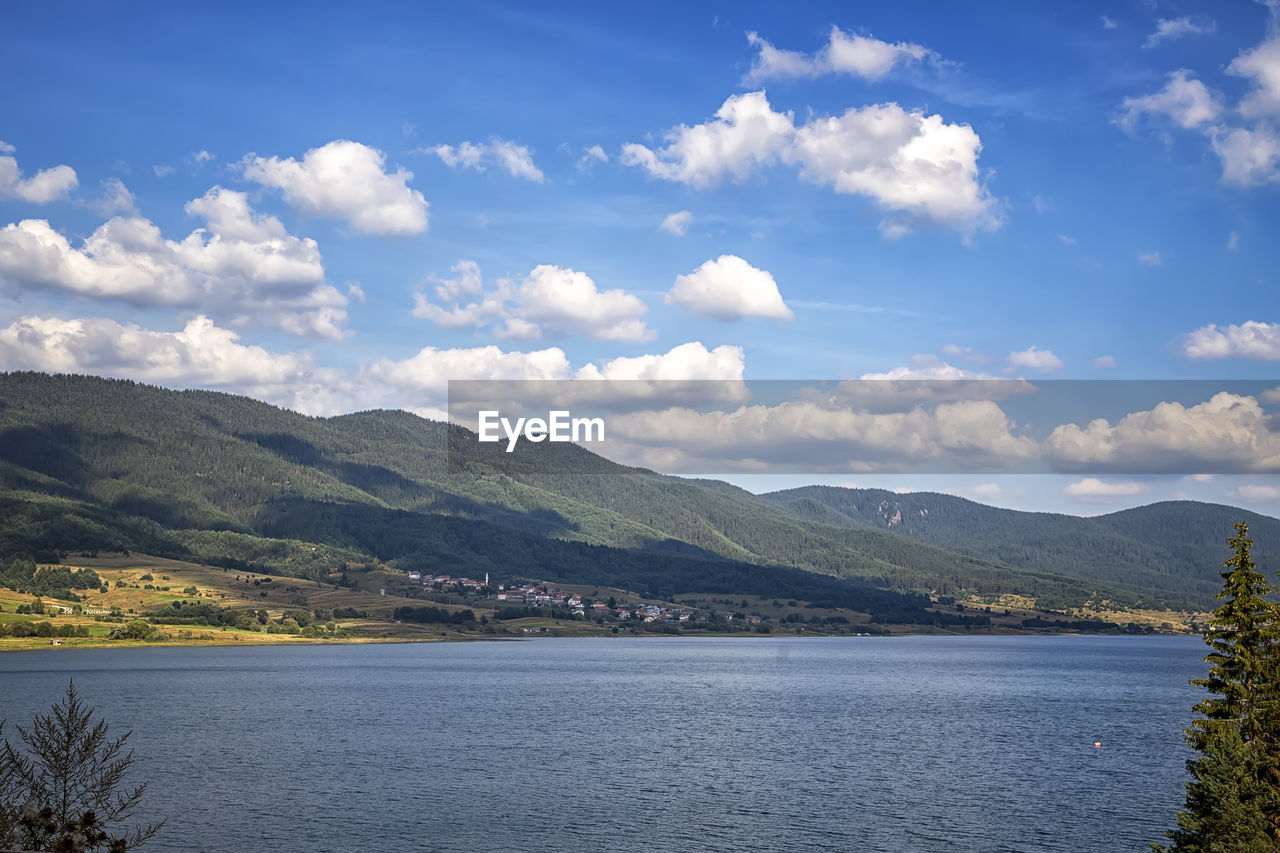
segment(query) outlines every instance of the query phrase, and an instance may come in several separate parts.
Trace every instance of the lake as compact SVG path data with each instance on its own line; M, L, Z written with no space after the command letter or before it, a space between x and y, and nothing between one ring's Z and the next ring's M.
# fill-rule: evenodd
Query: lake
M0 655L0 718L26 726L64 692L69 676L117 734L132 729L136 780L150 780L145 812L170 823L143 851L652 851L1139 851L1169 827L1182 800L1187 750L1180 734L1200 693L1186 681L1205 672L1203 641L1184 637L985 637L566 639L487 643L57 650Z

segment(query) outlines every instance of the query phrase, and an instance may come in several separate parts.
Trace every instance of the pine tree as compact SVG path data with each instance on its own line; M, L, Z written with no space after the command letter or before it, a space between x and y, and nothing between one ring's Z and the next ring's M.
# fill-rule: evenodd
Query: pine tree
M1173 842L1169 853L1273 853L1280 850L1280 834L1276 834L1280 812L1280 768L1277 764L1275 725L1278 698L1276 656L1280 644L1276 605L1268 599L1272 589L1253 562L1247 524L1237 523L1235 536L1229 540L1233 554L1224 564L1224 585L1217 598L1224 603L1214 612L1204 639L1211 649L1204 661L1210 665L1209 677L1191 681L1211 694L1193 708L1200 715L1185 732L1187 741L1200 755L1186 763L1190 775L1185 810L1177 813L1178 828L1166 834Z
M0 738L0 848L85 853L89 851L125 852L141 845L159 830L164 823L136 827L117 836L116 825L128 821L137 809L147 783L129 789L123 780L133 760L132 752L125 752L128 735L109 739L105 721L93 722L93 710L84 704L71 683L64 699L46 716L38 714L31 729L18 728L20 747Z

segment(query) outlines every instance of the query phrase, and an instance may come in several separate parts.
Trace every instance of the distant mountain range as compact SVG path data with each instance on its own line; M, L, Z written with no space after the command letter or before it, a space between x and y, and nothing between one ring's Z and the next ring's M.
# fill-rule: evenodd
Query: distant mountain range
M298 576L326 578L344 563L382 562L398 568L617 586L668 599L689 592L740 593L825 601L907 620L928 602L922 595L1026 595L1053 609L1105 598L1125 605L1211 607L1233 522L1250 522L1263 566L1280 541L1280 520L1221 505L1173 501L1092 518L1003 510L942 494L816 487L755 495L726 483L678 478L620 466L573 445L523 445L514 453L466 440L462 429L397 411L374 411L329 418L308 417L240 396L203 391L172 391L121 380L9 372L0 378L0 556L27 552L48 559L58 550L130 550ZM561 474L528 463L534 453L562 453Z

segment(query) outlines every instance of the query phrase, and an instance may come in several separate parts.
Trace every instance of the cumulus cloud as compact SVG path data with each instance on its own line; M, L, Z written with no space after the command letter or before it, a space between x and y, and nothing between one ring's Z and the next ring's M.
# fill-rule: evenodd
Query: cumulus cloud
M103 375L181 387L206 387L246 394L313 414L328 411L334 394L350 390L349 384L335 371L315 369L309 354L280 354L240 343L238 333L215 325L207 316L196 316L177 332L154 331L104 318L68 319L29 316L18 319L0 331L0 368Z
M484 172L488 166L495 166L513 176L537 183L543 183L545 179L543 172L535 166L530 148L494 136L488 143L474 143L465 141L455 147L443 144L419 151L434 154L453 170L466 169ZM607 160L602 149L598 145L587 149L582 162L586 162L597 153Z
M1222 115L1223 109L1219 97L1200 81L1191 77L1193 73L1185 68L1169 73L1166 85L1156 93L1144 96L1126 98L1121 105L1121 113L1116 122L1128 132L1133 132L1142 117L1149 114L1161 115L1171 119L1183 128L1196 128L1215 121Z
M1190 77L1191 72L1184 69L1172 73L1164 89L1151 95L1126 98L1115 122L1130 133L1144 115L1161 115L1170 118L1179 126L1202 134L1221 162L1223 183L1247 187L1280 181L1280 132L1275 124L1280 112L1280 38L1274 35L1255 48L1243 52L1225 69L1228 73L1250 79L1253 88L1233 107L1224 106L1225 97Z
M792 114L773 112L763 91L729 97L716 113L714 120L694 126L681 125L666 133L667 146L656 151L632 142L623 146L622 161L625 165L641 167L654 177L704 188L718 184L727 178L743 181L758 169L778 162L790 144L795 131Z
M895 66L937 58L936 54L920 45L905 42L889 43L873 37L844 32L833 25L826 44L812 55L796 51L779 49L753 31L747 34L748 43L759 51L745 80L753 83L776 78L813 77L831 73L841 73L872 80L880 79L890 72Z
M1225 183L1247 186L1256 186L1280 180L1280 132L1270 125L1261 125L1253 128L1233 127L1218 127L1213 129L1210 136L1211 146L1222 162L1222 178Z
M1009 352L1007 373L1020 368L1032 369L1045 372L1061 369L1065 363L1050 350L1041 350L1033 345L1026 350L1018 352Z
M650 354L633 357L620 357L605 362L598 366L594 364L586 365L577 372L576 378L588 380L635 380L658 381L695 380L741 380L744 369L744 353L740 346L720 345L709 351L701 342L689 342L673 348L665 354Z
M576 166L579 172L587 173L597 163L603 163L608 162L609 158L607 154L599 144L595 144L584 148L581 155L578 160Z
M23 317L0 329L0 370L32 370L112 376L180 388L202 387L244 394L309 414L328 415L376 407L401 408L443 420L449 380L564 380L567 388L581 388L580 399L591 403L599 396L598 383L575 380L651 380L669 393L677 380L722 380L715 383L724 393L711 394L724 399L744 370L742 349L725 345L709 350L698 341L681 345L668 352L585 364L575 370L563 350L553 347L525 352L503 350L496 346L443 349L429 346L403 359L385 358L357 370L318 368L309 352L280 353L242 342L238 332L220 326L206 315L197 315L176 331L153 330L104 318ZM700 386L700 400L708 397L706 387ZM619 383L634 390L634 383Z
M280 220L251 210L246 194L216 187L186 205L187 213L204 218L208 227L197 229L180 241L166 240L157 226L137 214L111 218L76 247L44 220L23 220L0 229L0 277L22 288L48 290L103 300L117 300L140 306L173 306L253 318L291 333L337 338L344 336L347 298L325 282L321 256L314 241L289 235Z
M870 372L862 374L860 379L877 381L930 380L950 381L955 380L992 380L997 378L981 372L971 371L957 367L934 357L928 357L916 360L912 366L901 366L882 372Z
M1143 483L1135 481L1121 482L1108 482L1093 477L1089 477L1069 484L1063 489L1063 493L1069 496L1090 499L1101 499L1131 497L1142 494L1148 491L1148 487Z
M733 255L723 255L714 260L708 260L691 273L678 276L673 287L665 297L665 303L683 308L695 314L722 321L733 321L753 316L789 322L795 315L784 303L775 280L769 272L754 267L740 257Z
M1280 360L1280 324L1252 321L1247 321L1241 324L1232 324L1220 327L1215 324L1208 324L1188 334L1183 341L1183 354L1194 359L1239 358L1272 361Z
M637 297L621 289L600 291L593 279L581 272L552 265L539 265L521 280L501 279L491 291L484 288L479 266L471 261L461 261L451 269L458 275L453 279L429 278L428 282L434 286L434 301L424 287L414 294L414 315L445 327L479 327L500 324L495 331L497 338L527 340L554 339L574 335L600 340L645 341L656 336L643 319L649 307Z
M1143 46L1149 48L1154 47L1162 42L1194 35L1205 35L1215 33L1217 23L1210 19L1194 19L1188 15L1174 19L1157 19L1156 28L1148 37Z
M1110 355L1104 355L1095 358L1092 363L1094 368L1105 369L1115 368L1116 364L1116 361L1114 357Z
M663 231L674 236L684 236L688 226L692 220L692 215L690 211L686 210L682 210L666 215L659 226L659 230Z
M43 204L66 198L78 185L78 179L73 167L60 165L39 171L25 179L15 157L11 156L17 149L13 146L0 141L0 200L15 198L32 203Z
M370 376L400 390L443 392L449 380L484 379L555 380L569 378L572 366L562 349L555 347L529 352L505 352L495 345L472 348L439 349L428 346L405 360L380 360L368 368Z
M382 236L402 236L424 233L428 226L428 204L420 192L409 187L414 174L400 167L391 173L384 171L385 155L380 150L352 141L336 140L305 152L302 160L247 156L242 162L243 177L263 185L279 189L290 206L304 215L347 220L357 231Z
M1280 37L1274 37L1253 49L1240 54L1226 69L1228 73L1251 79L1256 88L1240 102L1239 109L1247 118L1280 114Z
M1044 442L1045 455L1059 470L1117 470L1177 473L1189 470L1239 472L1280 470L1280 435L1271 429L1271 420L1253 397L1221 392L1204 402L1189 407L1177 402L1162 402L1149 410L1130 413L1114 424L1100 417L1083 426L1074 423L1057 426Z
M693 126L681 125L665 134L666 147L655 149L631 142L623 146L622 163L644 169L650 176L706 189L728 179L741 181L779 162L795 166L803 179L846 193L870 198L888 213L880 228L888 237L900 236L916 224L929 223L966 231L998 228L1000 219L996 203L981 180L978 167L981 139L968 125L946 123L940 116L906 111L895 102L850 109L838 116L815 116L797 127L791 112L774 112L763 91L729 97L709 122Z
M610 419L610 430L624 442L630 442L633 461L689 471L727 470L884 471L940 460L966 467L1012 466L1035 455L1035 441L1010 434L1011 424L997 405L989 401L966 401L938 404L932 412L917 407L905 412L875 413L823 406L808 400L771 405L744 405L731 411L699 411L679 406L660 411L638 412Z

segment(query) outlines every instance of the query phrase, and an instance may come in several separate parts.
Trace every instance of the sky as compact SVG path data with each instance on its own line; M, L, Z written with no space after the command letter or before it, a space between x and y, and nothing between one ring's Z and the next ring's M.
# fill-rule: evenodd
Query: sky
M84 373L243 393L315 416L388 406L441 417L447 379L962 379L1274 379L1280 350L1274 271L1280 251L1280 4L1243 1L1106 3L727 4L471 3L442 10L429 4L22 4L7 11L0 45L0 369ZM1181 476L1077 471L1052 476L723 473L756 491L811 482L951 491L1002 506L1092 514L1176 496L1226 502L1273 514L1280 511L1272 401L1247 395L1234 403L1231 435L1203 435L1203 421L1219 414L1186 400L1183 442L1227 442L1252 462L1211 476L1192 446Z

